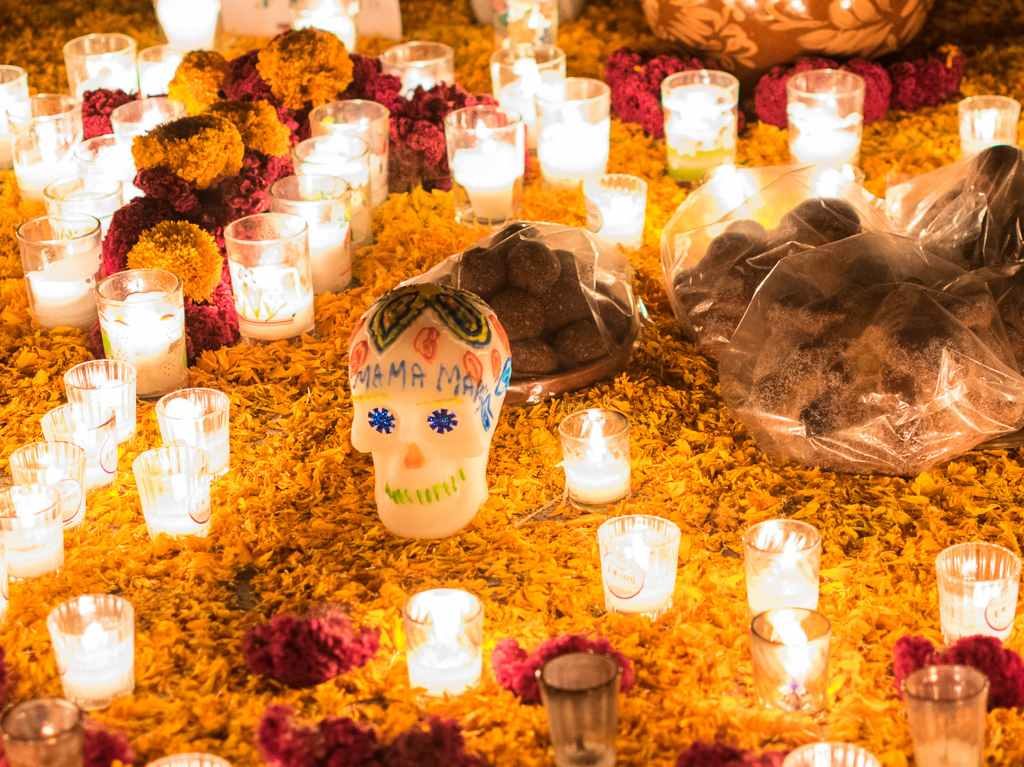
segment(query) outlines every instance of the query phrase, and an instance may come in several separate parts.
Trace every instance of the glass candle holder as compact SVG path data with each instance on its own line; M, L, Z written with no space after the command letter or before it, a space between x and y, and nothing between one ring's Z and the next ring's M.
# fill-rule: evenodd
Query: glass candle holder
M0 537L5 553L8 574L11 579L20 580L37 577L58 571L64 564L64 528L59 493L52 487L40 484L20 485L0 487Z
M502 110L508 114L517 116L526 124L527 146L531 151L537 148L537 110L536 101L539 94L544 93L550 98L558 99L564 91L566 76L566 57L562 50L552 45L527 45L497 50L492 55L490 61L492 91Z
M88 180L105 179L121 182L122 188L122 196L125 203L144 194L134 183L137 172L134 159L131 151L132 139L105 134L80 142L74 149L74 157L78 167L78 175Z
M208 533L211 514L210 490L211 476L208 472L206 453L203 449L182 444L176 444L143 452L133 462L133 471L148 532L151 537L159 535L205 537Z
M493 19L496 47L506 48L524 45L553 45L557 43L559 14L558 0L508 0L504 3L497 4Z
M869 751L853 744L834 742L819 742L802 746L790 752L783 762L782 767L881 767L879 760Z
M983 764L987 703L989 691L989 682L985 674L969 666L944 665L925 667L914 672L904 680L903 688L917 767L972 767Z
M618 723L617 704L620 671L617 662L605 655L588 653L568 653L547 661L537 674L541 697L547 713L557 767L578 767L583 764L597 767L614 767L616 751L615 744Z
M479 599L470 593L455 589L434 589L416 593L406 604L403 615L406 640L408 674L410 687L424 689L429 696L457 695L478 684L482 673L483 607Z
M134 689L134 609L129 601L114 595L82 595L58 605L48 615L47 624L65 696L85 710L96 710L108 707L114 698L131 694Z
M350 285L352 273L349 239L348 204L351 190L345 181L335 176L304 175L284 177L271 186L271 211L299 216L307 223L308 245L314 293L339 292Z
M231 767L230 763L221 757L205 753L192 752L176 754L160 758L148 763L146 767Z
M12 161L20 194L29 200L42 201L44 188L55 181L77 176L78 170L73 151L82 138L81 104L69 96L57 94L37 94L31 98L28 111L8 112L8 118L15 130Z
M661 89L667 156L668 174L678 181L689 182L701 180L709 170L720 165L733 163L735 157L737 140L739 81L732 75L725 72L709 70L697 70L676 73L662 80Z
M65 529L77 528L84 520L86 511L86 455L83 449L71 442L33 442L18 448L9 456L9 466L12 479L15 485L43 485L53 488L58 494L62 523Z
M221 0L154 0L155 11L159 23L170 46L182 51L201 50L213 50L221 7Z
M359 99L348 99L332 102L315 108L310 114L311 137L336 134L353 135L364 141L368 148L370 201L373 208L386 201L388 194L388 168L390 133L390 110L375 101Z
M164 96L155 96L132 101L115 108L109 116L114 135L121 139L130 139L138 135L142 135L163 124L186 116L187 112L184 104Z
M802 608L780 608L766 611L757 615L751 623L751 643L754 684L760 698L765 705L792 712L815 713L824 709L827 701L828 660L831 629L829 621L818 612Z
M87 361L74 366L65 373L63 378L66 396L69 403L81 405L112 411L115 417L117 440L125 443L135 435L137 421L136 408L137 374L135 368L128 362L110 359L97 359Z
M282 213L260 213L234 221L225 228L224 234L241 335L255 340L275 340L291 338L312 330L315 324L312 276L308 251L306 222L300 217Z
M831 69L821 69L798 73L787 80L787 111L790 153L795 163L838 167L846 164L857 165L863 125L863 111L865 87L863 78L850 72Z
M140 89L140 96L144 98L164 95L168 94L169 86L184 55L183 51L168 44L149 47L141 50L138 55L138 69Z
M45 327L71 326L88 330L95 322L97 310L94 289L101 258L101 228L98 220L90 216L42 216L25 221L17 230L17 237L26 284L29 309L36 322Z
M53 698L46 698L26 701L12 706L4 713L0 723L6 760L10 767L82 767L84 744L84 718L80 709L69 701Z
M315 28L332 33L342 42L350 53L356 51L357 41L356 19L360 8L359 0L298 0L298 4L294 9L293 29Z
M27 115L30 110L30 102L27 73L23 68L10 65L0 65L0 169L8 169L12 167L14 134L19 115Z
M747 598L751 615L757 615L771 609L793 607L816 610L819 602L819 580L821 549L821 535L814 526L798 520L774 519L756 524L746 530L743 537Z
M964 98L958 106L961 151L964 158L975 155L989 147L1003 144L1016 147L1017 142L1021 103L1013 98L989 95Z
M617 411L602 409L586 409L572 414L564 419L559 426L567 488L570 500L576 505L583 508L599 507L622 500L630 493L630 476L629 421L625 415Z
M41 426L45 439L49 442L70 442L85 451L86 466L85 471L85 490L109 485L116 475L118 460L118 445L115 415L111 409L93 404L72 404L68 403L51 410L41 418Z
M538 156L544 180L553 185L573 187L588 178L597 178L605 173L608 160L610 137L610 90L607 84L595 79L572 77L566 79L562 93L539 92L537 96L538 118Z
M621 246L634 249L642 247L646 214L648 182L636 176L624 174L607 174L595 179L587 179L583 185L587 212L587 228L595 234L599 244L605 247Z
M400 79L402 86L402 96L410 97L418 87L428 91L441 82L455 84L454 51L450 46L441 43L417 41L410 41L390 47L380 57L383 73L393 75Z
M228 471L230 463L229 431L230 425L230 399L224 392L208 388L189 388L170 393L159 400L156 406L156 414L162 438L166 445L183 444L201 449L206 455L208 473L212 476L221 476Z
M680 538L680 528L672 522L660 517L645 515L630 515L608 519L597 529L606 611L639 614L654 619L671 607L675 586Z
M48 216L52 218L80 218L84 216L95 217L99 222L101 235L105 236L113 215L122 205L122 190L121 183L112 179L100 178L90 180L79 178L72 178L48 184L43 193Z
M454 183L456 221L492 226L503 224L517 215L520 206L525 168L525 125L517 118L508 116L495 106L475 106L452 111L445 117L445 132L449 165Z
M121 360L131 364L137 372L137 397L155 398L186 385L188 378L182 285L176 275L161 269L134 269L115 273L102 280L97 287L100 327L104 350L108 359Z
M369 243L372 239L372 209L370 203L370 169L369 146L364 140L353 134L336 132L307 139L295 145L292 152L295 171L300 176L309 175L334 176L343 179L348 185L348 214L353 242L357 244Z
M70 91L77 99L82 99L85 92L100 89L122 90L128 93L138 92L137 68L136 64L137 46L135 40L127 35L119 33L94 33L75 38L67 42L63 48L64 59Z
M1015 553L1001 546L982 542L969 542L948 547L939 554L936 560L941 629L946 643L951 644L964 637L975 635L994 636L1004 641L1010 636L1015 616L1021 573L1021 560Z

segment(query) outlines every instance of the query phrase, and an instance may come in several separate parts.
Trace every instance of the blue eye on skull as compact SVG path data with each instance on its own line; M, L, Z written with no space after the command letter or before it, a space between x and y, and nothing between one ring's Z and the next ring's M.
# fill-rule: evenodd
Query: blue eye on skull
M439 434L451 432L459 424L455 413L445 408L441 408L433 411L427 418L427 421L432 430Z
M386 408L381 408L377 407L369 411L368 416L368 421L371 428L380 433L385 434L390 434L394 430L395 424L395 416Z

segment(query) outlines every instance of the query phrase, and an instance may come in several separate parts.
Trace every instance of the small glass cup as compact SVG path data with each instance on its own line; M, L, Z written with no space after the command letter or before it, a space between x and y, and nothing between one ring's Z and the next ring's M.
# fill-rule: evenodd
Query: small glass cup
M81 141L82 133L81 105L74 99L60 94L37 94L30 99L29 108L7 114L13 130L12 161L19 190L23 198L42 202L44 188L55 181L76 176L79 171L72 150Z
M435 42L409 41L388 48L380 57L383 73L397 76L401 81L403 96L411 97L418 87L428 91L441 82L455 84L454 51L450 46Z
M797 607L812 610L817 609L819 598L819 580L821 549L821 535L814 526L798 520L772 519L753 525L745 531L743 537L747 598L751 616L776 608Z
M800 164L840 167L847 164L856 165L859 157L862 131L865 82L860 76L843 70L819 69L795 74L787 82L787 110L790 153L794 162Z
M1021 575L1021 559L1010 550L998 545L982 542L970 542L947 547L936 558L941 628L945 642L951 644L964 637L975 635L993 636L1005 641L1011 634L1015 615Z
M760 698L765 705L791 712L815 713L825 709L827 702L828 662L831 629L829 621L817 611L800 608L780 608L766 611L755 616L751 625L751 644L754 684Z
M920 767L979 767L983 762L989 681L983 673L969 666L941 665L922 668L909 675L903 683L908 719L914 747L915 763Z
M100 222L95 217L82 215L68 216L42 216L25 221L16 232L26 285L30 312L37 323L47 328L65 326L89 329L96 320L97 312L95 294L96 276L100 267L102 242Z
M294 9L293 29L315 28L332 33L342 42L350 53L356 51L357 41L357 32L356 21L360 8L359 0L299 0Z
M156 414L163 442L167 445L184 444L204 450L207 460L207 470L211 476L221 476L228 471L230 463L229 431L230 427L230 398L223 392L208 388L188 388L167 394L156 403Z
M496 47L506 48L524 45L555 45L558 37L559 7L559 0L508 0L504 3L497 4L493 19Z
M178 101L162 96L155 96L132 101L115 108L109 116L114 135L121 139L129 139L144 134L161 125L186 116L187 112L185 105Z
M295 173L301 176L309 175L334 176L343 179L348 185L348 213L353 243L366 244L372 240L372 208L370 202L370 167L369 146L363 139L351 133L335 133L318 136L299 142L292 150Z
M121 182L123 199L125 203L144 194L133 184L137 173L134 158L132 154L132 139L111 134L104 134L81 142L74 148L74 157L78 166L78 174L83 178L91 180L103 178Z
M73 404L67 403L51 410L42 417L41 426L46 442L71 442L85 451L86 460L85 477L85 490L108 485L113 482L118 466L118 445L115 414L110 408L94 404Z
M47 617L47 625L65 697L86 710L96 710L108 707L114 698L132 694L134 687L134 641L135 637L134 610L130 602L115 595L83 595L62 603L52 610Z
M101 235L106 236L113 215L122 205L122 184L118 181L103 177L94 179L74 178L57 181L46 186L43 192L47 213L52 218L91 216L99 221Z
M338 133L354 135L364 141L368 147L370 199L372 207L376 207L386 201L388 194L388 169L390 134L390 111L380 103L361 99L348 99L328 103L312 110L309 118L312 137Z
M788 754L781 767L881 767L879 760L870 752L863 748L850 743L832 742L820 742L809 744L799 747Z
M146 767L231 767L230 763L221 757L205 753L192 752L176 754L157 759L148 763Z
M3 545L9 578L16 580L30 579L60 570L64 561L64 533L62 511L58 491L51 486L39 484L23 485L0 486L0 541Z
M462 590L441 588L419 592L410 598L403 611L403 623L406 637L407 663L410 688L424 689L429 696L457 695L476 685L481 678L484 613L482 604L476 596Z
M594 233L599 245L606 249L618 246L634 249L642 248L646 215L648 186L646 181L636 176L625 174L607 174L595 179L587 179L584 184L584 193L587 212L587 228ZM610 266L626 267L624 263Z
M630 465L629 420L622 412L593 408L575 412L563 420L559 427L568 495L573 504L584 509L599 507L618 502L628 496L630 489Z
M63 51L70 92L80 100L86 92L99 89L119 89L128 93L138 92L138 82L136 61L137 49L136 41L128 35L117 33L94 33L74 38L64 45Z
M596 178L605 174L608 160L610 139L610 88L606 83L595 79L572 77L566 79L562 92L540 92L537 97L538 117L538 156L544 180L550 184L562 187L575 187L588 178Z
M521 201L525 163L525 124L516 117L510 117L495 106L475 106L452 111L445 117L445 132L449 165L454 183L456 221L497 227L517 216Z
M23 68L10 65L0 65L0 170L12 168L13 150L13 141L18 115L28 115L30 108L30 102L27 73Z
M661 517L646 515L627 515L606 520L598 529L598 540L606 611L637 614L653 619L667 611L672 605L677 569L681 531L675 523Z
M1013 98L989 95L964 98L958 105L960 140L962 156L967 157L975 155L991 146L1002 145L1017 146L1018 126L1021 110L1021 103Z
M115 416L118 442L126 442L134 436L137 424L136 403L137 373L132 364L119 360L97 359L87 361L74 366L65 373L63 378L66 396L69 403L86 405L112 411Z
M205 537L208 533L211 514L210 488L211 476L208 472L206 454L203 449L181 443L145 451L133 461L133 471L146 524L151 538L163 533L172 537L189 536Z
M202 50L210 50L214 48L221 8L221 0L154 0L156 15L162 30L170 46L181 51Z
M739 81L732 74L711 70L695 70L675 73L662 80L661 89L669 175L676 180L685 182L700 181L711 168L734 162L737 141Z
M14 485L45 485L53 488L58 492L62 523L65 529L77 528L84 520L86 512L86 453L82 448L69 442L32 442L18 448L9 456L9 467Z
M84 746L84 718L81 710L73 703L62 699L44 698L26 701L9 707L0 720L5 756L10 767L82 767Z
M164 96L168 93L169 85L175 74L184 56L183 52L168 44L148 47L139 51L138 64L140 91L140 97Z
M566 56L562 50L552 45L526 45L497 50L491 55L490 64L493 95L505 113L520 117L526 126L528 148L533 152L537 146L537 112L536 99L541 92L557 99L564 91L566 76Z
M620 671L618 663L606 655L587 653L568 653L547 661L537 674L542 700L547 711L556 767L577 767L590 764L595 767L614 767L616 755L615 743L618 727L617 703Z

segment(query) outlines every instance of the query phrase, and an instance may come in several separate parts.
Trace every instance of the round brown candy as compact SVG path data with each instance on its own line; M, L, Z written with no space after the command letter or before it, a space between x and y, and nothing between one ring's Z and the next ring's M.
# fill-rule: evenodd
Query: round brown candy
M585 319L573 323L565 327L557 333L554 343L555 350L567 368L577 367L596 360L608 353L608 345L603 335L592 319Z
M575 257L572 253L564 250L553 251L561 264L559 277L553 286L540 297L543 307L544 330L549 332L556 331L575 321L592 318L591 308L582 287Z
M508 278L510 285L527 291L535 295L541 295L556 283L561 272L561 264L557 256L542 242L535 240L521 240L508 252L507 263Z
M506 226L500 231L491 237L487 246L502 258L506 259L513 248L523 241L539 237L539 233L532 225L522 222L514 222Z
M506 331L511 342L538 337L542 332L544 327L543 306L538 298L523 290L515 288L509 288L493 296L489 302Z
M551 373L557 370L559 365L558 355L550 345L541 339L525 339L512 344L512 368L515 376L526 375L535 375Z
M845 200L834 198L812 198L801 203L785 215L780 222L776 237L780 233L784 235L784 239L814 246L818 246L850 237L860 233L861 225L859 216L854 208Z
M476 294L486 300L502 289L505 285L507 280L507 273L505 261L498 254L491 250L479 247L474 247L464 252L459 267L459 287Z

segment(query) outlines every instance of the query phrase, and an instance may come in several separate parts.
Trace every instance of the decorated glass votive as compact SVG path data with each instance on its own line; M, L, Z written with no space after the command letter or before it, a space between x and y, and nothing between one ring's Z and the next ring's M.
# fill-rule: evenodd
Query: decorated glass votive
M121 139L130 139L135 136L142 135L163 124L186 116L187 112L184 103L162 96L155 96L129 102L114 109L109 116L114 135Z
M234 221L225 228L224 234L241 335L254 340L275 340L291 338L314 329L314 306L312 277L307 242L307 226L305 220L295 215L274 212L257 214Z
M208 388L189 388L170 393L157 402L156 413L162 438L166 445L183 444L198 448L204 451L207 461L207 471L212 476L219 476L228 472L230 461L229 432L230 424L230 399L224 392Z
M490 64L493 95L505 113L519 117L526 125L528 149L535 150L537 146L537 112L536 99L541 92L556 100L564 91L566 75L566 57L562 50L552 45L526 45L497 50L491 55Z
M37 94L31 98L28 111L8 112L8 118L15 130L12 161L19 190L22 196L31 200L42 201L44 188L55 181L76 176L79 171L73 153L75 146L81 141L82 131L81 107L73 97L59 94Z
M795 163L839 167L846 164L857 165L862 134L865 85L863 78L850 72L830 69L804 71L792 76L787 82L787 111L790 153Z
M130 602L118 596L106 595L82 595L61 604L52 610L47 617L47 624L65 697L87 711L109 707L114 698L131 694L134 689L134 641L135 637L134 610Z
M964 98L958 104L960 140L962 156L967 157L975 155L991 146L1002 144L1016 146L1017 142L1021 103L1013 98L989 95Z
M0 540L4 549L9 577L16 580L33 578L57 571L64 565L64 531L60 499L57 489L41 483L0 487Z
M521 45L553 45L557 43L559 14L558 0L509 0L497 6L493 18L496 45L501 48L513 47Z
M5 757L9 767L82 767L84 744L84 718L80 709L72 702L56 698L32 699L7 708L0 721Z
M80 363L69 369L63 377L66 396L69 403L80 404L114 412L118 442L128 441L136 432L136 404L137 374L135 368L128 362L112 359L96 359Z
M372 211L370 203L370 167L369 146L363 139L352 133L335 132L328 135L317 136L298 143L293 149L293 159L296 175L322 175L339 177L348 184L348 214L353 242L364 245L372 240Z
M525 125L517 118L508 116L495 106L475 106L452 111L445 117L445 130L449 165L454 183L456 221L489 225L499 225L516 216L519 208L525 171Z
M986 675L973 667L954 665L926 666L910 674L903 682L903 690L914 750L915 762L918 767L972 767L983 764L987 705L990 684Z
M284 177L271 186L271 211L295 215L304 219L307 225L309 255L314 293L337 292L345 289L351 281L350 228L348 218L349 186L343 179L334 176L305 175Z
M346 99L319 106L310 113L310 129L313 137L337 133L355 135L366 143L368 148L369 178L371 205L375 207L386 201L388 194L388 166L390 134L390 111L380 103L361 99Z
M804 745L790 752L783 762L782 767L881 767L879 760L870 752L863 748L850 743L832 742L821 742Z
M628 515L607 520L597 529L606 611L638 614L653 619L671 608L675 585L680 537L680 528L668 519L646 515Z
M441 82L455 84L454 51L450 46L441 43L417 41L409 41L388 48L380 57L383 73L396 76L401 80L403 96L410 97L418 87L429 90Z
M115 273L102 280L97 287L100 328L106 357L130 363L136 370L137 397L155 398L186 385L188 377L182 284L178 277L168 271L157 269L134 269Z
M67 403L51 410L41 418L41 429L47 442L70 442L85 451L85 490L109 485L116 475L118 462L118 445L115 415L111 409L94 404L73 404Z
M170 45L176 49L184 51L213 49L221 8L221 0L154 0L157 19Z
M0 65L0 169L8 169L12 167L14 133L18 115L29 115L30 103L27 73L23 68L10 65Z
M587 212L587 228L595 234L600 245L607 246L623 246L629 248L641 248L643 243L647 198L647 182L636 176L625 174L607 174L595 179L589 177L583 185Z
M87 329L95 322L97 310L94 289L101 258L101 229L99 221L95 217L80 215L68 217L42 216L28 220L19 226L16 233L25 278L30 313L39 324L45 327L69 326Z
M184 52L168 44L148 47L139 51L137 63L138 67L140 90L140 95L142 98L166 95L169 89L169 85L175 74L184 56Z
M608 85L596 79L572 77L567 79L561 92L541 92L537 93L538 119L538 156L544 180L556 186L575 186L588 178L597 178L605 173L608 159L610 138L610 90Z
M617 662L606 655L593 653L567 653L548 660L537 672L538 685L548 717L556 767L579 767L584 764L599 767L614 767L616 756L615 742L618 728L617 705L620 669Z
M831 628L828 620L818 612L802 608L779 608L766 611L755 616L751 625L751 646L755 689L764 704L784 711L814 713L824 709L827 701L828 661Z
M133 184L137 171L131 149L133 139L109 134L105 134L80 142L74 149L74 157L78 166L78 174L83 178L91 180L98 179L118 180L122 186L122 196L125 203L144 194Z
M205 753L192 752L176 754L160 758L148 763L146 767L231 767L230 763L221 757Z
M151 538L163 533L174 537L185 536L205 537L208 532L211 515L210 489L211 475L208 471L207 455L204 449L183 444L174 444L142 452L133 462L133 471L147 528Z
M63 52L70 92L78 99L82 99L85 92L100 89L122 90L128 93L138 92L136 59L137 47L135 40L127 35L119 33L93 33L72 39L64 45Z
M483 606L477 597L462 590L442 588L419 592L409 599L404 609L403 620L406 638L407 660L410 687L424 689L429 696L458 695L479 683L482 670Z
M1005 641L1010 635L1015 617L1021 572L1021 560L1015 553L999 545L982 542L969 542L948 547L939 554L936 560L941 628L945 642L951 644L964 637L975 635L993 636Z
M91 180L80 178L71 178L49 184L44 190L44 201L49 217L55 218L91 216L99 220L101 234L105 236L113 215L122 205L122 187L119 181L106 178L98 178Z
M359 0L299 0L293 11L294 17L292 29L316 28L332 33L342 42L350 53L356 51L357 39L356 19L360 7Z
M744 548L747 597L751 615L756 615L774 608L797 607L812 610L817 609L819 598L819 577L821 550L821 535L814 526L798 520L774 519L756 524L746 530L743 537Z
M62 523L65 529L75 528L84 521L86 510L86 452L72 442L33 442L18 448L9 456L9 467L14 485L45 485L53 488L58 494Z
M570 500L576 505L584 508L602 506L620 501L630 493L630 476L629 423L625 415L617 411L602 409L586 409L572 414L564 419L559 426L567 488Z
M670 176L678 181L698 181L712 168L733 162L736 154L739 82L734 76L725 72L710 70L696 70L676 73L665 78L661 84L668 171Z

